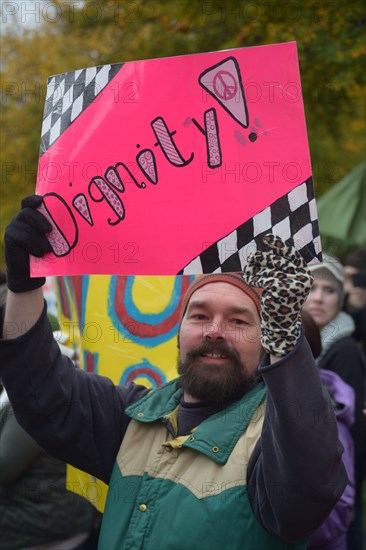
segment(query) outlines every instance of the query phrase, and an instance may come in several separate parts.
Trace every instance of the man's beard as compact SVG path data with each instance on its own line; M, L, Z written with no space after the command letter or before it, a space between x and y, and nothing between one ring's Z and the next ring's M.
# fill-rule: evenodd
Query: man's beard
M224 341L218 341L206 340L187 353L184 363L178 357L178 372L181 376L181 381L184 392L201 402L210 403L220 403L237 400L240 398L257 384L260 377L257 373L249 374L246 369L245 365L241 362L239 354L234 350ZM222 363L211 364L205 363L202 354L214 353L224 356Z

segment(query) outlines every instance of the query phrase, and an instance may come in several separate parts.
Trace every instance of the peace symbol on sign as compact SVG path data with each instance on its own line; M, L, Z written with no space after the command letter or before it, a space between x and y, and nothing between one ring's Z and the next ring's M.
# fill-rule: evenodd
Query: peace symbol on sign
M219 98L227 101L228 100L233 98L236 94L238 89L238 85L236 80L232 74L228 71L220 70L215 76L213 80L213 87L214 91Z

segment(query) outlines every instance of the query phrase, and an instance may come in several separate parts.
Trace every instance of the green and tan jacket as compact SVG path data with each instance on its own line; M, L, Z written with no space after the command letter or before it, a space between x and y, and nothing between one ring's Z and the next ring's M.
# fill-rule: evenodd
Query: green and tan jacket
M125 411L132 418L118 454L111 479L99 546L101 550L125 550L129 549L170 550L194 549L207 550L237 549L246 550L285 549L288 545L270 535L255 519L248 499L246 471L250 457L262 430L265 405L265 385L261 383L239 401L232 404L226 410L209 417L187 436L174 437L171 432L177 432L177 410L182 394L179 381L174 381L146 396ZM306 548L303 543L291 548Z
M325 519L343 492L347 482L333 409L328 394L323 388L307 342L302 336L293 351L272 365L264 358L258 369L266 388L264 411L264 388L262 384L234 404L202 421L187 438L176 438L175 413L181 394L176 381L148 393L147 389L132 383L126 386L116 385L108 378L83 372L61 355L44 311L36 326L19 338L0 341L0 377L6 387L19 422L48 453L99 478L110 485L100 543L101 550L147 549L152 550L195 550L220 548L226 550L268 550L279 548L301 548L301 544Z

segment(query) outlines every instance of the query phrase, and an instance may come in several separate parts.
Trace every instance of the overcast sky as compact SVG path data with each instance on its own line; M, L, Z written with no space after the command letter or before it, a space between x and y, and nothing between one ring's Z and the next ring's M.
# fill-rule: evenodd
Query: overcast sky
M15 23L15 17L22 25L30 27L37 25L39 23L41 16L43 1L15 0L3 0L0 5L1 7L1 27L4 28Z
M66 0L59 5L61 6L57 9L50 0L0 0L0 17L1 27L4 31L8 25L14 24L15 18L26 28L32 28L45 21L49 23L57 21L61 14L60 10L68 14L72 17L73 10L80 7L84 4L84 0Z

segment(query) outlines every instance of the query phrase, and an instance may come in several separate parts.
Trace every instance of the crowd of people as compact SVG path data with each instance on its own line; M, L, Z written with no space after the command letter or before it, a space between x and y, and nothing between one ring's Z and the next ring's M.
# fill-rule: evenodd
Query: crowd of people
M5 550L31 549L60 550L95 548L100 516L89 502L65 490L65 464L71 464L107 482L109 489L99 540L100 550L129 548L226 550L296 549L361 550L364 544L362 498L366 459L365 370L366 250L353 251L342 265L338 259L325 255L323 263L308 267L296 249L272 234L265 237L262 249L250 256L243 274L211 274L195 278L183 300L178 335L178 378L152 391L139 385L115 386L109 379L78 370L54 341L42 292L43 278L29 278L29 254L41 256L50 249L46 236L51 226L37 209L42 197L27 200L5 232L8 294L2 317L2 335L0 341L0 377L3 387L0 399L0 441L1 547Z

